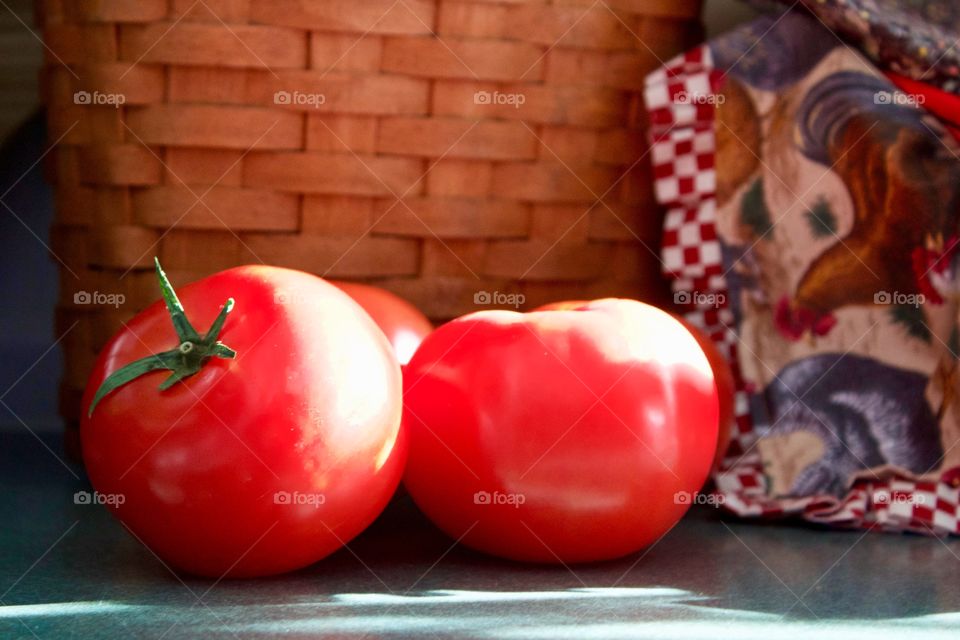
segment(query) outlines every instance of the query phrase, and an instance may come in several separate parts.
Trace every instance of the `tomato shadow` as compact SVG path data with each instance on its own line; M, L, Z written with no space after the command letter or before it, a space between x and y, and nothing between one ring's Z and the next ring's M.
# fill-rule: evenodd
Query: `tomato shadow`
M406 494L398 494L381 517L344 549L301 571L271 578L215 581L174 574L130 535L102 507L74 504L73 493L86 487L31 439L8 439L0 504L5 526L0 531L0 583L8 591L0 605L0 637L31 637L24 625L40 637L275 637L282 634L294 637L360 638L365 637L571 638L774 637L784 624L794 625L798 634L825 624L855 635L885 625L907 625L937 639L951 619L941 613L960 610L960 594L955 589L957 543L929 538L828 531L778 524L763 525L722 519L708 507L695 509L659 542L643 552L619 560L571 567L523 564L490 557L459 546L428 522ZM43 482L30 481L28 471L46 476Z
M619 594L669 593L672 607L692 607L697 615L727 614L735 618L748 613L805 622L881 620L916 618L960 609L960 594L953 587L960 544L923 537L820 529L800 523L749 523L726 517L711 507L695 507L677 526L647 550L617 560L568 566L521 563L493 557L461 546L432 525L401 490L381 517L346 548L305 570L269 580L287 589L297 584L312 597L321 594L331 597L354 594L379 594L408 598L440 593L518 593L606 592L610 598L590 598L584 607L599 610L625 603ZM231 583L225 588L243 590L242 583Z

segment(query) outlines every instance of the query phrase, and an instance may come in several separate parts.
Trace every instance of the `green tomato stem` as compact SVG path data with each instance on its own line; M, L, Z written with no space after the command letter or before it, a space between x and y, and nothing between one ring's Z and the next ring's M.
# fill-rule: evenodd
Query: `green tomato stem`
M200 371L209 359L213 357L232 359L236 357L236 351L217 340L228 316L234 307L234 299L228 298L207 333L202 338L187 318L184 309L156 257L155 267L162 295L175 330L179 339L179 345L167 351L142 358L128 364L109 375L98 388L88 410L88 418L92 415L100 400L116 389L150 372L158 370L168 370L172 372L158 387L162 392L184 379Z

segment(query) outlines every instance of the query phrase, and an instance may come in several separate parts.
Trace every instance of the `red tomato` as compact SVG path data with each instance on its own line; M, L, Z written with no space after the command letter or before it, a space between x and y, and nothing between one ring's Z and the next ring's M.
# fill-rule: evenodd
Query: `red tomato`
M424 513L446 533L474 548L511 559L541 562L584 562L620 557L654 542L679 520L708 474L716 446L718 402L709 364L691 334L669 314L637 301L608 299L591 302L578 310L539 312L484 311L468 315L440 327L426 339L405 370L405 422L411 448L405 479L407 489Z
M194 346L182 353L197 354L202 341L181 340L162 301L148 307L113 338L98 357L85 394L81 433L83 456L93 487L102 494L123 495L122 503L110 505L115 515L154 552L179 570L206 576L257 576L297 569L325 557L362 531L381 512L398 484L405 460L405 442L400 436L401 376L389 343L366 313L343 292L313 275L264 265L233 268L184 287L179 292L187 317L201 330L211 325L228 296L236 299L236 309L224 322L220 339L229 349L204 361L198 371L161 391L157 388L170 371L154 371L136 378L104 396L87 416L94 394L109 375L130 362L191 342Z
M410 303L385 289L358 283L330 281L336 286L352 297L372 318L388 338L401 365L406 365L425 337L433 331L433 326L426 316Z
M735 418L734 411L734 396L736 389L733 373L728 361L720 352L713 340L696 327L678 315L672 314L688 329L697 341L709 361L718 390L719 406L719 430L717 447L712 468L713 472L718 470L730 443ZM588 305L590 301L578 300L552 302L536 309L536 311L559 310L572 310Z
M735 419L734 410L734 398L736 387L732 369L728 361L720 352L715 342L699 329L683 319L678 317L679 321L690 331L704 352L711 367L718 390L719 406L719 430L717 447L712 467L713 472L718 470L724 458L732 436L732 432Z

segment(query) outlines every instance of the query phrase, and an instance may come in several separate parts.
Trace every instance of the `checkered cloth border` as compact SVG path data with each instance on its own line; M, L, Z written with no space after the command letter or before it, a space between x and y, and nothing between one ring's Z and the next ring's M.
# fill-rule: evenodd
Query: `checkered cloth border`
M828 495L787 498L770 497L755 439L748 393L740 372L737 335L716 225L714 104L725 74L715 68L709 46L703 45L675 58L646 78L644 95L651 125L649 131L656 197L668 210L664 221L662 256L665 274L671 278L675 297L690 322L707 333L730 360L737 386L735 397L735 431L724 461L714 478L716 502L740 517L778 518L799 517L808 521L839 527L937 535L960 534L958 473L948 472L938 481L917 481L891 472L882 477L855 481L843 499Z

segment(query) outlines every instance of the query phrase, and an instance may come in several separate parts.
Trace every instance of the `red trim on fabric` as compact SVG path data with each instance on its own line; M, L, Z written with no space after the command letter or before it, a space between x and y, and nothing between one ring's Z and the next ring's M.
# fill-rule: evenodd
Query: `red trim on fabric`
M942 121L946 128L956 139L960 140L960 96L945 91L929 84L887 71L886 75L902 92L915 97L922 97L922 107Z

